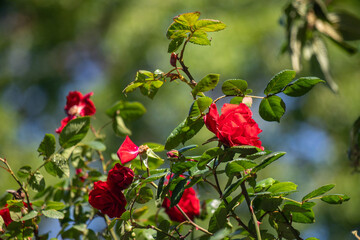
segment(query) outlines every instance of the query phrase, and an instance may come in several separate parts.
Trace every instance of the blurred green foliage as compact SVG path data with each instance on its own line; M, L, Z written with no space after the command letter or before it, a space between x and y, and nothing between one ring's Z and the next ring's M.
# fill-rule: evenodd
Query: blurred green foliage
M280 55L281 46L286 41L284 28L279 24L286 2L278 0L263 1L241 0L217 1L213 0L181 1L141 0L135 1L61 0L57 1L39 0L3 0L0 4L0 120L0 156L7 158L15 171L26 162L30 165L39 166L42 160L38 158L36 150L45 133L53 133L62 120L66 93L71 90L78 90L84 93L94 91L93 100L97 108L94 124L99 127L108 120L105 112L114 102L125 98L122 92L125 86L135 79L136 70L143 69L153 71L158 68L166 72L170 67L166 31L174 16L185 12L200 11L203 18L219 19L227 25L227 29L214 35L210 46L202 47L189 45L184 59L195 79L199 80L209 73L220 73L220 82L230 78L246 79L256 95L261 95L260 91L274 74L283 69L292 69L289 55ZM325 239L352 239L351 230L360 229L360 216L357 210L360 205L359 174L353 174L347 155L350 128L360 114L360 62L359 53L351 56L326 39L332 74L339 87L339 93L335 94L324 86L318 86L305 97L295 101L288 98L289 105L281 124L264 122L255 112L255 117L263 131L261 135L264 146L275 151L287 151L287 156L259 177L266 177L266 172L276 172L280 181L292 180L301 186L299 196L306 194L309 190L328 183L335 183L338 191L350 195L351 201L333 208L321 203L315 212L318 222L311 226L309 235ZM153 102L139 94L130 94L127 99L141 101L147 109L145 116L129 124L135 142L159 142L164 144L168 135L183 119L193 101L187 86L173 82L160 89ZM332 0L329 9L342 9L357 15L360 11L360 2L356 0ZM104 130L107 136L108 156L116 151L123 139L115 136L110 126ZM16 188L16 184L3 170L0 174L0 193L4 193L6 189ZM319 72L311 72L311 63L305 62L299 76L319 76ZM194 142L204 142L213 135L204 128ZM216 89L210 96L219 97L222 90ZM360 43L355 41L352 45L360 50ZM257 109L259 103L255 101L253 109ZM200 188L200 194L207 194Z

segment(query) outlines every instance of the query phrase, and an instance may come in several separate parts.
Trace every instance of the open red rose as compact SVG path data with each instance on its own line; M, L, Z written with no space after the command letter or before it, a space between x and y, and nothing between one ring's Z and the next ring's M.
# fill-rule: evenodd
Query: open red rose
M67 97L67 102L65 107L64 108L65 111L68 116L61 120L61 125L60 127L56 129L56 133L60 134L63 129L67 124L69 121L79 116L90 116L95 114L96 110L94 103L89 98L93 95L93 91L83 96L81 92L75 91L70 91Z
M91 206L95 208L100 210L103 214L107 214L111 218L115 217L119 218L125 211L125 207L127 203L125 197L121 191L114 189L110 189L107 182L99 181L94 183L94 188L89 194L89 202Z
M90 96L92 96L94 92L91 92L83 96L81 92L75 91L70 91L67 97L67 102L65 108L64 108L66 113L70 116L90 116L95 114L96 110L94 103L90 100Z
M6 208L1 209L0 211L0 215L3 219L6 227L13 221L11 218L10 214L9 209L5 207Z
M205 115L204 120L205 124L209 130L213 132L224 145L230 146L249 145L257 147L264 150L259 139L258 134L262 132L258 125L252 118L252 112L245 104L241 103L239 105L233 104L224 104L221 110L222 114L220 117L216 106L213 102L210 107L209 112Z
M111 189L123 190L129 187L129 186L132 182L134 177L134 173L132 169L125 167L122 166L118 163L116 163L114 167L110 170L108 174L107 181L108 184Z
M127 135L124 141L120 147L117 152L117 154L122 164L129 162L134 159L139 155L139 147L132 142L128 136Z
M192 187L184 190L184 192L178 204L178 205L186 214L191 220L193 220L195 216L199 216L200 212L200 202L194 189ZM176 206L170 208L170 200L167 198L165 198L162 205L165 209L165 211L171 220L179 222L182 222L187 220ZM170 196L172 195L172 191L169 191Z

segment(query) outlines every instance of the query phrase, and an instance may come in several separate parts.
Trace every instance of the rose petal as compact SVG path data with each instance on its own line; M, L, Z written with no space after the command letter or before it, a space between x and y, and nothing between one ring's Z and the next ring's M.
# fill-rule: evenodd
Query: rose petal
M124 141L120 147L117 152L117 154L122 164L129 162L137 157L139 153L138 149L140 148L132 142L128 136L127 135Z

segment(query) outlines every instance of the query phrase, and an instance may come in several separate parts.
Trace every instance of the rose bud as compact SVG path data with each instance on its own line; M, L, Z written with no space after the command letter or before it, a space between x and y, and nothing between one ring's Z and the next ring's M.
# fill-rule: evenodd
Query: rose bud
M174 67L176 67L177 58L177 54L173 52L171 55L170 60L170 64Z

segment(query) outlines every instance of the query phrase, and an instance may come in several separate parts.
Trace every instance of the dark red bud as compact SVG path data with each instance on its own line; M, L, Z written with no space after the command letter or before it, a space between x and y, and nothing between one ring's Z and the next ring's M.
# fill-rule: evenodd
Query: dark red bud
M177 58L177 54L173 52L171 55L170 62L170 64L174 67L176 67Z

